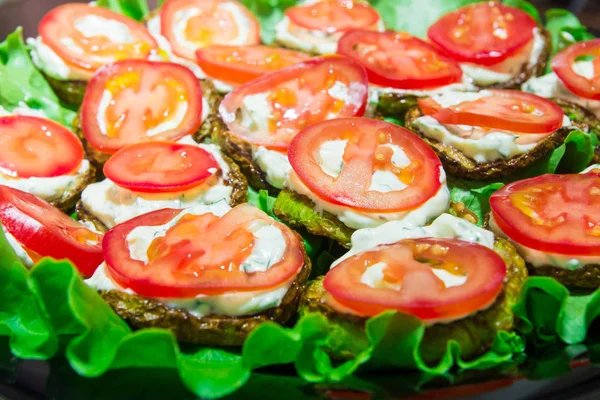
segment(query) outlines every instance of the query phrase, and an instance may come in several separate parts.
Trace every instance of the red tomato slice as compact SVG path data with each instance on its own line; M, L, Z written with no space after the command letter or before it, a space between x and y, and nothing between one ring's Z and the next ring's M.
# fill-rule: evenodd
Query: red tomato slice
M35 117L23 116L8 116L0 118L0 167L0 173L17 178L42 177L54 177L68 174L79 168L84 157L84 151L81 143L75 134L59 124L49 120Z
M345 33L338 43L338 53L355 59L366 68L370 83L383 86L401 89L415 89L432 88L460 82L462 77L462 71L457 63L439 52L436 48L422 40L406 33L400 32L380 32L360 30L356 30Z
M101 245L102 235L89 230L47 202L31 194L6 186L0 185L0 220L5 230L16 238L19 243L29 252L35 253L39 256L70 260L84 276L89 277L102 262L103 258Z
M458 62L466 62L483 65L491 65L501 62L528 44L533 38L533 31L537 26L535 20L525 12L517 8L504 5L498 2L482 2L464 7L444 15L428 29L428 36L431 41L447 53Z
M323 122L304 129L290 144L288 156L291 165L301 181L314 193L328 202L366 211L392 212L407 211L418 207L435 195L441 189L440 176L441 162L432 149L415 134L407 129L382 121L363 118L345 118ZM334 177L324 172L319 163L319 149L324 143L333 140L347 140L343 158L343 166L339 176ZM377 170L393 172L406 187L401 190L382 192L367 189L371 186L373 173ZM394 149L389 145L398 146L411 163L403 168L393 163Z
M572 175L555 175L549 174L512 183L500 189L491 196L490 203L492 214L497 225L509 238L522 245L536 250L559 254L579 256L600 256L600 174L589 173Z
M147 250L148 263L130 258L127 236L137 226L158 226L168 223L179 214L182 210L163 209L137 217L115 227L106 234L103 243L107 266L111 276L116 282L143 296L166 298L180 298L221 294L227 292L259 290L273 288L294 278L304 264L302 245L293 231L286 226L274 220L258 209L246 203L236 207L220 218L210 213L201 215L185 215L162 236L155 238ZM286 241L286 249L282 259L263 272L247 273L240 269L241 264L251 254L255 238L250 229L258 221L263 221L280 229Z
M108 65L100 69L89 82L82 106L81 115L84 135L92 147L101 152L112 154L126 145L149 140L177 140L198 130L202 122L202 94L200 85L197 79L189 69L181 65L167 62L156 62L136 60L127 60Z
M343 261L328 272L323 282L324 287L337 303L362 315L373 316L388 310L395 310L410 314L422 320L430 322L461 318L487 307L495 300L501 291L506 274L506 266L501 257L492 250L479 244L455 239L420 238L402 240L393 244L379 247L356 255ZM384 263L383 279L375 288L361 282L361 277L368 268L379 263ZM456 275L466 279L462 285L448 287L434 272Z
M300 130L315 123L329 119L364 115L368 94L368 83L365 69L354 61L344 57L319 57L273 72L239 87L226 95L220 106L219 111L228 128L233 134L250 143L285 152L290 142Z
M61 59L82 69L92 72L103 65L123 59L147 59L151 52L158 47L154 39L142 24L106 8L72 3L56 7L44 16L39 25L38 29L43 42L59 55Z
M303 53L291 50L270 47L268 46L223 46L213 45L199 49L196 53L199 64L201 68L209 77L218 79L234 85L240 85L246 83L270 72L273 72L297 63L308 60L309 56Z
M104 173L106 177L118 185L127 189L139 192L170 192L183 191L201 184L219 170L219 165L212 155L200 147L172 142L144 142L125 147L113 155L104 165Z
M211 45L256 45L260 43L260 26L258 21L251 12L239 2L234 0L167 0L163 6L160 14L161 22L161 32L169 41L175 54L181 57L196 61L195 53L197 49Z
M554 71L569 90L578 96L590 99L600 100L600 39L576 43L559 52L552 60L551 66ZM581 56L593 56L594 76L590 79L580 75L573 70L573 65Z
M345 0L324 0L309 4L295 6L287 9L285 15L296 25L311 30L316 30L330 33L341 32L355 29L372 28L379 22L380 18L378 12L365 1Z
M444 108L432 98L419 98L418 103L423 113L431 116L443 124L456 124L504 130L521 133L551 133L563 126L564 111L552 101L530 93L511 90L490 90L491 95L472 101L467 101L454 106Z

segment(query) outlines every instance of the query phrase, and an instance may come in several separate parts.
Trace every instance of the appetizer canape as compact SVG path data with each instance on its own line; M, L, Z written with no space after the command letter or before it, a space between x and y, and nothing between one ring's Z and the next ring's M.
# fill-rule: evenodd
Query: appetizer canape
M233 88L246 83L268 73L273 72L297 63L308 60L309 56L303 53L291 50L275 48L268 46L228 46L212 45L199 49L196 53L198 63L206 75L220 92L230 92Z
M598 83L600 79L600 57L596 54L600 53L600 38L591 41L581 42L570 46L557 54L553 59L551 65L554 72L537 78L533 78L522 84L522 90L531 93L554 100L564 109L573 121L582 121L595 130L600 131L600 87ZM592 57L592 60L584 60L583 57ZM573 104L583 107L583 109L573 106Z
M249 204L240 205L232 209L223 201L209 206L198 206L184 210L163 209L136 218L115 227L106 234L103 243L105 262L86 283L97 289L117 314L135 328L159 327L171 330L180 341L212 345L241 345L248 334L262 322L269 321L284 323L294 315L299 297L304 290L311 267L300 237L290 229Z
M570 131L576 129L560 107L550 100L532 94L517 91L496 89L497 90L485 90L475 93L446 93L418 100L418 106L408 111L406 118L406 126L416 132L436 151L449 175L457 177L478 180L495 179L512 175L550 154L550 152L563 143Z
M551 39L549 33L536 22L531 16L521 9L504 5L499 2L487 1L463 7L444 15L428 29L428 38L444 52L459 63L465 74L480 88L519 88L522 83L532 77L541 75L546 67L551 48Z
M389 222L379 227L357 231L352 238L352 247L349 253L336 262L326 275L312 282L301 300L299 311L301 315L310 312L322 313L336 328L336 339L329 342L332 355L341 358L351 358L368 345L365 329L365 320L384 311L394 310L411 315L421 320L426 326L424 337L419 350L425 362L434 362L440 359L446 351L449 340L457 341L461 349L460 357L466 359L473 358L490 348L499 331L512 331L517 323L512 308L518 299L521 287L527 276L527 268L511 244L488 231L448 214L443 214L430 225L422 228L407 227L396 221Z
M83 140L86 151L92 161L101 166L117 151L127 145L143 141L158 140L177 141L198 131L211 112L210 107L202 92L200 83L190 70L178 64L167 62L157 62L137 60L124 60L102 67L97 72L89 83L79 116L74 123L74 128Z
M75 134L59 124L50 120L37 117L18 115L0 116L0 185L10 186L35 195L51 203L62 210L67 211L75 205L83 189L90 183L94 181L96 172L94 167L84 156L83 146Z
M458 63L443 54L430 44L405 32L380 32L360 30L354 30L345 34L339 41L338 53L353 58L364 66L368 74L370 96L369 103L375 105L377 110L386 116L403 116L410 107L416 105L416 99L450 91L473 91L476 87L466 80Z
M39 34L37 38L28 40L34 64L41 70L56 93L63 101L77 105L82 102L87 84L97 69L106 64L123 59L148 59L154 51L158 49L157 44L143 24L106 8L85 4L70 3L56 7L44 16L38 27Z
M179 209L201 204L210 204L222 201L233 206L247 201L247 187L246 180L235 164L221 154L218 146L213 144L197 144L189 136L178 142L149 141L131 145L120 150L109 159L104 166L105 180L89 185L83 192L77 210L79 218L93 223L98 230L104 232L109 228L137 216L156 210L166 208Z
M275 42L281 46L310 53L322 55L336 53L340 37L347 31L358 29L380 31L386 30L379 14L367 1L357 0L307 0L286 10L284 18L276 26Z
M526 262L532 275L550 276L569 286L588 288L600 288L600 208L600 172L592 170L584 174L560 175L549 174L511 183L493 194L490 199L491 213L489 223L491 229L499 235L506 237L512 242Z
M445 174L440 161L432 149L415 134L404 128L382 121L364 118L344 118L322 122L306 128L293 139L289 148L289 160L293 169L287 176L284 190L280 192L274 206L274 214L292 226L305 228L310 233L331 238L345 246L349 245L351 236L355 229L374 227L392 220L401 220L405 225L422 226L448 210L449 196Z
M234 46L255 45L260 44L260 26L258 21L246 7L236 0L166 0L159 10L154 13L147 23L148 29L159 45L171 61L184 65L192 70L198 78L206 78L203 70L197 65L195 52L199 49L211 45L230 45Z
M224 151L228 155L238 164L252 186L258 189L269 188L273 194L282 188L286 175L291 168L287 156L287 150L290 142L299 131L308 126L326 120L345 117L362 116L365 112L368 93L367 77L364 68L354 61L344 57L323 57L309 60L263 76L235 89L226 96L220 106L220 114L228 129L226 133L213 135L213 141L220 144Z
M83 276L91 276L104 259L101 247L102 235L74 220L47 202L31 194L0 184L0 221L9 243L20 260L28 267L32 266L44 257L51 257L58 260L67 259L73 263Z

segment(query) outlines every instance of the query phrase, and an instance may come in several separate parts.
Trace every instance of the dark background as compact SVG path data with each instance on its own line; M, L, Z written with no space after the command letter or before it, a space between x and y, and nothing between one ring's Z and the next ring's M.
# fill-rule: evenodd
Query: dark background
M69 1L61 0L0 0L0 38L4 38L8 34L12 32L17 26L22 25L25 31L25 37L35 36L37 24L46 12L55 6L62 3L73 2L90 2L73 0ZM528 0L534 4L542 11L552 8L567 8L576 13L583 23L596 31L600 31L600 0ZM149 0L150 5L156 5L156 0Z

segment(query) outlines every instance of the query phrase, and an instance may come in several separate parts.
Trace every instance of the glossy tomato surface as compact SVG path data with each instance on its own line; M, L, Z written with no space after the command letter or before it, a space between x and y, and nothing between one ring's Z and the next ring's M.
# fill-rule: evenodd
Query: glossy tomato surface
M431 322L458 319L488 307L501 292L506 274L506 266L501 257L492 250L479 244L455 239L420 238L402 240L393 244L383 246L358 254L343 261L328 272L323 282L324 287L337 303L362 315L373 316L388 310L395 310L407 313L427 322ZM376 280L364 277L371 268L375 268L380 272L381 280Z
M51 257L58 260L65 259L71 260L83 276L91 276L104 259L101 246L102 240L102 235L92 231L74 220L49 203L31 194L6 186L0 185L0 220L6 232L10 233L34 257Z
M137 227L155 227L167 224L180 214L182 210L164 209L137 217L115 227L106 234L103 244L109 274L119 284L143 296L163 298L187 298L202 295L217 295L229 292L243 292L275 288L294 278L304 264L304 255L301 243L294 232L286 226L274 220L254 206L244 204L234 208L220 218L211 213L198 215L188 214L182 217L161 236L157 236L149 245L146 252L147 262L131 258L127 237ZM240 266L251 254L256 239L253 234L256 224L272 225L281 231L285 242L285 249L280 260L265 271L246 272Z
M297 5L287 9L285 13L288 18L296 25L306 29L322 31L329 33L342 32L350 30L371 28L375 27L380 20L380 17L377 11L365 1L347 0L323 0L304 4Z
M551 66L562 82L570 91L581 97L596 100L600 100L600 39L595 39L574 44L559 52L552 60ZM577 73L574 69L574 65L576 61L584 56L593 57L592 61L593 69L593 76L589 77L583 76Z
M520 50L533 40L533 31L537 26L535 20L521 9L501 4L501 2L479 2L446 14L428 28L428 39L457 61L485 65L492 65L503 61Z
M328 202L370 212L391 212L408 211L421 205L438 193L442 185L440 181L441 163L434 151L414 133L397 125L378 120L363 118L343 118L323 122L308 127L295 137L290 145L288 157L294 171L302 182L314 193ZM343 151L341 171L338 176L333 176L323 168L321 157L321 149L329 144L344 142L345 146ZM385 192L370 189L376 172L390 174L404 187L400 190L393 190ZM397 157L401 155L402 163L398 164Z
M528 248L551 253L576 256L600 256L600 174L592 172L587 174L563 175L548 174L508 184L493 194L490 199L490 204L494 221L498 228L514 241Z
M244 84L268 73L273 72L297 63L308 60L309 56L304 53L285 49L266 46L227 46L213 45L199 49L196 53L198 62L203 71L210 77L235 85Z
M77 170L80 166L84 157L83 146L75 134L56 122L38 117L20 116L12 116L0 117L0 173L15 178L43 177L47 178L65 175Z
M195 53L197 49L212 45L256 45L260 43L260 26L256 18L242 3L235 0L167 0L162 7L160 17L162 35L168 39L176 55L195 61Z
M188 68L175 63L132 60L127 60L108 65L98 70L88 85L82 106L81 113L83 132L90 145L96 150L111 154L123 147L135 143L152 140L168 140L175 141L198 130L202 122L202 91L198 80Z
M329 119L356 116L362 116L365 112L368 95L368 82L366 72L363 67L353 60L343 57L318 57L266 75L237 88L226 96L220 105L219 112L231 133L252 144L284 152L286 151L290 142L299 131L313 124Z
M354 30L345 34L338 43L338 53L353 58L366 68L370 83L382 86L400 89L422 89L433 88L460 82L462 77L462 70L456 62L445 56L432 45L418 38L403 32L380 32L361 30Z
M113 155L104 166L104 173L106 177L118 185L127 189L139 192L174 192L186 190L199 185L212 176L219 170L219 165L213 156L201 147L173 142L162 142L154 141L140 143L125 147Z
M489 95L472 101L467 101L448 107L444 107L437 102L435 97L418 99L418 104L424 114L429 115L444 124L456 124L488 128L492 128L521 133L551 133L563 126L564 112L557 104L549 100L533 94L511 90L488 90Z
M147 59L152 50L158 49L157 44L144 25L134 20L103 7L95 7L84 4L69 3L56 7L46 14L40 22L38 29L43 42L53 50L64 61L82 70L92 72L104 65L123 59Z

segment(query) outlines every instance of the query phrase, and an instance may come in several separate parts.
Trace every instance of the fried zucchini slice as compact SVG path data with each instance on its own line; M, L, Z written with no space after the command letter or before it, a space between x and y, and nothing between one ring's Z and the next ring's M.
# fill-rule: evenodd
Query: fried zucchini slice
M90 162L90 167L88 171L82 179L78 180L74 186L68 188L62 192L57 193L57 197L48 199L46 200L64 212L68 212L73 209L78 201L83 190L91 183L95 182L96 176L96 169Z
M549 155L553 150L562 144L568 135L574 129L571 127L563 127L543 139L532 150L509 159L501 159L488 162L480 163L468 157L459 150L442 142L427 137L413 124L415 120L424 115L418 107L414 107L406 113L406 126L421 137L424 141L432 147L440 159L447 174L454 177L475 180L489 180L509 177L530 166Z
M278 195L273 208L273 213L288 225L294 228L304 228L310 233L317 236L324 236L334 240L344 247L349 248L352 234L355 230L347 226L343 223L334 215L326 211L319 213L315 211L315 203L307 197L291 191L287 189L283 189Z
M82 104L87 86L87 81L66 81L53 78L41 71L46 80L60 100L69 104L78 105Z
M223 315L215 315L200 317L195 316L185 310L170 307L165 305L158 300L116 290L104 291L99 292L103 298L119 316L135 329L150 328L164 328L173 332L178 341L206 345L229 346L241 346L249 333L262 323L270 321L285 324L295 315L298 302L306 287L311 268L309 257L304 252L304 265L292 284L279 306L264 311L255 315L235 317Z
M456 340L461 348L461 357L465 359L471 359L480 355L489 349L498 332L514 330L517 321L512 309L518 300L522 285L528 276L524 261L516 252L515 248L507 240L497 238L495 242L494 250L500 255L507 265L507 273L503 291L490 307L462 319L447 323L439 323L426 328L424 337L419 351L425 362L430 363L437 361L444 355L448 340ZM336 359L352 359L369 344L365 331L365 324L368 318L354 315L337 312L323 301L326 292L323 286L323 276L311 283L300 302L298 314L303 315L310 312L317 312L325 316L333 327L334 331L327 344L327 351Z

